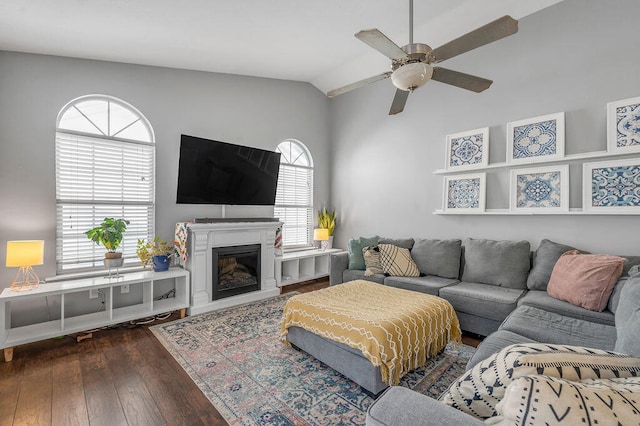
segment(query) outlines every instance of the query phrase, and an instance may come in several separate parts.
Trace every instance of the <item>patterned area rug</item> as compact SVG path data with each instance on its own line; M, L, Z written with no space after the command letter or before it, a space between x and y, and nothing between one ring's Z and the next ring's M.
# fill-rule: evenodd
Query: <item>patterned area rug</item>
M364 424L367 409L373 401L359 386L311 356L283 344L279 340L280 321L285 302L292 294L194 316L151 327L153 333L181 365L226 420L233 425L343 425ZM475 349L461 344L455 351L450 345L442 353L428 362L425 366L406 375L399 384L435 398L447 389L450 383L462 374L465 366Z

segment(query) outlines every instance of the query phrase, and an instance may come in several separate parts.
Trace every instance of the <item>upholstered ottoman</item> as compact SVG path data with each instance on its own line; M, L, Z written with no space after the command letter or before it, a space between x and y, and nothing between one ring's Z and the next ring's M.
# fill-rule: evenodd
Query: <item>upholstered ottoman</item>
M377 394L388 386L397 384L406 373L425 364L426 360L442 351L449 341L460 342L461 334L458 319L451 305L445 300L435 296L390 287L362 280L357 280L313 292L294 296L289 299L284 309L281 328L281 340L303 350L352 380L373 394Z

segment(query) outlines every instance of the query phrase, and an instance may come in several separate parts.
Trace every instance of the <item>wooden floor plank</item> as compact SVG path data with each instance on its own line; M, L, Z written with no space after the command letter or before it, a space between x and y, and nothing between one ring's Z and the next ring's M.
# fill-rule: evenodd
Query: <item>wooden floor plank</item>
M52 422L52 426L89 426L89 420L85 397L82 370L80 364L80 355L76 352L54 358L53 365Z
M24 368L15 412L14 425L51 425L52 393L52 358L50 352L41 352L24 359Z
M0 362L0 426L12 425L15 415L24 369L24 359L20 358L10 362Z
M86 404L90 425L95 426L105 426L128 425L113 381L113 377L108 363L103 352L103 347L111 345L106 338L93 338L77 344L84 346L80 358L80 365L82 373Z
M132 343L130 338L132 331L124 333L112 329L109 338L112 345L104 350L105 357L110 366L115 386L126 418L129 425L162 425L166 424L159 411L142 377L138 372L138 368L147 361Z

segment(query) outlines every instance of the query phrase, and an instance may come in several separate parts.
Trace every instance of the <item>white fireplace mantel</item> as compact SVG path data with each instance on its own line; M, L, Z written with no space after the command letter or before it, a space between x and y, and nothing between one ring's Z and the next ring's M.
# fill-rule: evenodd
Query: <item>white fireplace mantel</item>
M282 222L239 222L197 223L188 225L188 255L185 267L191 274L191 293L189 315L191 315L250 302L278 295L279 290L276 285L274 262L275 258L274 245L276 229L282 226ZM213 263L212 252L213 247L225 247L246 245L261 244L261 290L217 300L212 300L212 267Z

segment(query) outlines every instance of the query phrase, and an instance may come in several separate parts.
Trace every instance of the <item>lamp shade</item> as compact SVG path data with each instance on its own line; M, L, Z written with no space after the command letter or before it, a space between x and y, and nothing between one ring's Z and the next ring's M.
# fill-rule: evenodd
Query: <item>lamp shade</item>
M415 62L406 64L392 72L391 79L394 85L399 89L406 91L413 90L422 86L428 82L431 78L433 73L433 68L427 64L420 62Z
M44 240L24 240L22 241L7 241L6 260L6 267L18 267L40 265L44 263Z
M314 240L319 241L327 241L329 238L329 230L325 228L317 228L319 229L314 229Z

